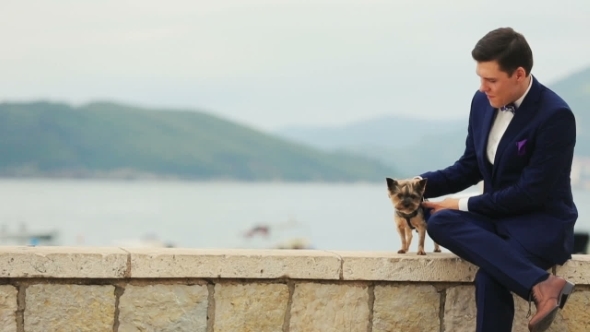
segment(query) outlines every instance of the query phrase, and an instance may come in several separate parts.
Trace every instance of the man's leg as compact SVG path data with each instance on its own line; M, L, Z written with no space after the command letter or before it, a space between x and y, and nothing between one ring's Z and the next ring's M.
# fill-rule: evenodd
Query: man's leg
M480 268L476 275L475 281L477 312L477 332L490 331L500 332L504 331L508 332L512 331L512 325L514 318L514 303L512 293L490 275ZM541 260L528 252L516 241L512 239L507 239L506 241L516 252L520 252L523 256L537 266L545 270L550 268L552 264ZM493 227L492 222L483 222Z
M549 275L545 266L540 267L531 262L531 258L517 241L509 241L496 234L495 223L484 216L466 212L453 210L442 210L430 216L428 223L428 232L431 238L445 248L480 268L476 276L477 332L511 332L514 313L514 304L511 291L525 299L529 298L531 288L537 283L546 279Z
M511 332L513 323L514 311L514 303L512 295L510 291L482 269L479 269L475 277L475 294L477 311L476 328L476 332ZM462 222L471 224L481 229L481 231L489 233L488 236L497 236L495 226L493 222L485 218L475 215L468 220L462 220ZM429 219L429 228L432 225Z
M537 283L546 279L550 275L547 271L537 266L527 259L520 250L516 250L512 245L492 231L490 227L485 228L481 226L489 223L484 216L457 210L442 210L431 215L428 221L428 233L431 238L445 248L482 269L495 280L511 291L525 299L529 298L531 288Z
M479 269L475 278L475 293L477 313L476 324L476 332L511 332L514 318L514 302L511 292L483 270Z

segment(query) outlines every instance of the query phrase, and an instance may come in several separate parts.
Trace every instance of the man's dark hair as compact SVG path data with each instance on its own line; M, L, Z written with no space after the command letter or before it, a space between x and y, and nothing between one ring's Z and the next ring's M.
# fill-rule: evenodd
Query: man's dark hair
M511 28L499 28L489 32L477 42L472 51L472 56L475 61L480 62L496 61L502 71L506 72L510 77L518 67L522 67L529 76L533 66L533 57L531 48L523 35L515 31Z

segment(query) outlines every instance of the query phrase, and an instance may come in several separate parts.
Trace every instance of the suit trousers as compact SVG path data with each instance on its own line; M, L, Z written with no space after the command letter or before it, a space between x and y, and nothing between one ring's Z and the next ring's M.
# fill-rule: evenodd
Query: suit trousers
M479 267L475 280L475 292L477 311L477 332L511 332L514 315L514 303L511 291L525 300L529 300L531 289L535 284L548 278L549 274L548 270L554 265L529 252L517 241L506 234L498 234L494 220L478 214L455 210L441 210L429 216L428 221L428 235L439 244L461 258Z

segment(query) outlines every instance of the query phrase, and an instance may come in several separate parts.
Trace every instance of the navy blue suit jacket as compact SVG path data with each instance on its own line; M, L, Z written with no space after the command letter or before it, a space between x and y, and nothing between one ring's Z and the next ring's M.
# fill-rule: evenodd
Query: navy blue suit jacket
M484 180L483 194L469 198L468 208L470 212L488 216L496 225L497 231L500 235L516 239L529 251L555 264L562 264L572 256L574 225L579 215L572 196L570 175L576 137L575 117L566 102L555 93L534 79L531 87L500 140L493 165L487 159L486 150L489 133L497 111L493 109L484 93L477 91L472 100L464 154L451 166L444 169L420 174L428 180L424 198L430 198L460 192Z

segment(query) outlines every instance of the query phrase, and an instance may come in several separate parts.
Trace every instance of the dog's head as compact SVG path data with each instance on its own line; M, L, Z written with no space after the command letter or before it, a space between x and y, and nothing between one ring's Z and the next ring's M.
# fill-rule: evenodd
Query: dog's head
M386 178L388 191L388 195L395 209L403 213L409 214L418 209L421 204L427 180L428 179L417 179L397 180L389 178Z

